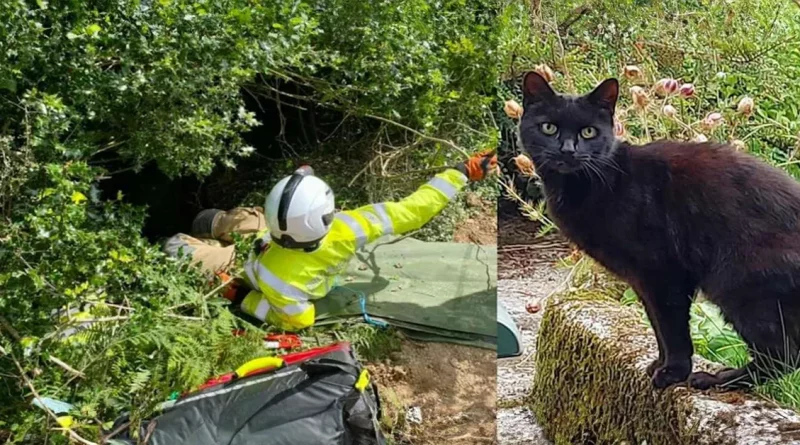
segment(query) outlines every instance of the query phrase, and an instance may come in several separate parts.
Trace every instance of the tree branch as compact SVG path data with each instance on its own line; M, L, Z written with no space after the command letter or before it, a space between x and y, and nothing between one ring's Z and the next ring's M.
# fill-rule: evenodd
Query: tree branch
M75 376L81 378L85 378L85 374L82 372L75 369L66 363L54 356L50 355L49 357L50 361L54 363Z
M461 154L466 158L470 157L469 153L463 148L451 141L426 135L414 129L387 118L369 114L364 116L371 118L387 123L391 124L409 131L418 136L425 139L443 144L455 150Z
M44 409L48 416L58 423L58 416L48 407L46 405L31 381L27 376L19 361L11 354L9 356L17 368L24 383L31 391L35 399L39 401L40 405ZM69 428L63 429L68 433L71 438L85 445L100 445L85 439Z
M561 34L566 34L570 27L573 25L591 10L591 7L588 5L582 5L571 12L569 16L565 21L558 25L558 28Z
M19 334L13 326L11 326L7 319L0 314L0 325L5 331L9 333L14 340L18 342L21 340L21 336Z

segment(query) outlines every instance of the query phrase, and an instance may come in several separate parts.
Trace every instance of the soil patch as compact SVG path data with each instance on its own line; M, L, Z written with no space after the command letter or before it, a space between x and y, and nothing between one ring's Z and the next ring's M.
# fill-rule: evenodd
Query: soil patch
M470 193L466 195L467 203L474 214L457 225L454 235L454 241L460 243L473 243L483 245L496 245L498 231L496 202L484 200L474 193Z
M382 428L395 445L432 445L447 444L470 445L496 445L496 392L497 372L495 351L451 344L419 342L403 339L401 350L382 362L367 363L366 366L379 386L383 411ZM454 242L487 245L497 245L497 215L496 202L482 199L474 192L465 196L472 215L457 225L454 235ZM412 421L413 415L408 415L408 410L417 410L422 420L418 423Z
M498 279L522 278L532 276L537 269L549 267L576 251L558 232L537 238L537 232L542 226L517 213L512 215L504 215L499 224L498 269Z
M366 365L379 385L384 413L383 426L386 432L393 436L395 444L423 445L446 444L482 445L496 444L495 414L496 410L496 368L494 351L449 344L404 341L402 350L386 361ZM417 407L421 416L421 423L414 423L408 419L407 410Z

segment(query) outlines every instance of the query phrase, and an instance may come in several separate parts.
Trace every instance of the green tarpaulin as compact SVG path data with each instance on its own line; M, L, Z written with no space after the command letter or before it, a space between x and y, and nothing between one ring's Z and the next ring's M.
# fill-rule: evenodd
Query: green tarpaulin
M367 246L350 265L341 278L340 286L324 298L316 302L317 324L327 324L363 316L360 299L364 297L366 310L370 317L384 321L405 331L410 337L423 340L444 341L495 349L497 337L496 304L496 246L480 246L471 244L429 243L407 238L393 240Z

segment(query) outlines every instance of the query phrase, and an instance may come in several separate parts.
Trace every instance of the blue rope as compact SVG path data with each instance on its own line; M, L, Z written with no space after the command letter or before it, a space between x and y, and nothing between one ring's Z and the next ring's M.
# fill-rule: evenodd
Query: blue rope
M366 309L366 304L367 300L366 296L363 292L352 289L345 286L340 286L336 285L335 287L342 288L354 293L359 297L360 305L364 322L370 325L380 328L388 328L389 324L381 320L377 320L370 317Z
M372 319L369 315L366 310L366 298L365 294L361 292L357 292L360 297L360 304L364 320L367 324L375 326L381 328L388 328L389 324L383 321L379 320Z

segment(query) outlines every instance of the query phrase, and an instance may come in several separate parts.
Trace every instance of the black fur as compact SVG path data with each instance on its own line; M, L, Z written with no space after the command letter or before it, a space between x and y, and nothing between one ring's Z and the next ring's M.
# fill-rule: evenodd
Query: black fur
M659 346L659 359L648 369L657 388L689 380L689 384L698 388L746 386L788 372L797 365L800 332L800 184L780 170L721 144L661 141L637 147L614 139L613 114L618 91L617 80L607 80L586 97L558 96L536 72L524 78L524 113L521 125L521 138L543 181L550 214L564 234L598 262L628 282L640 296L655 331ZM690 302L698 289L717 306L749 345L753 361L743 368L726 370L717 374L691 373L693 348L688 326ZM581 128L595 127L597 136L589 140L580 136ZM558 126L558 133L548 136L541 125L546 122Z

